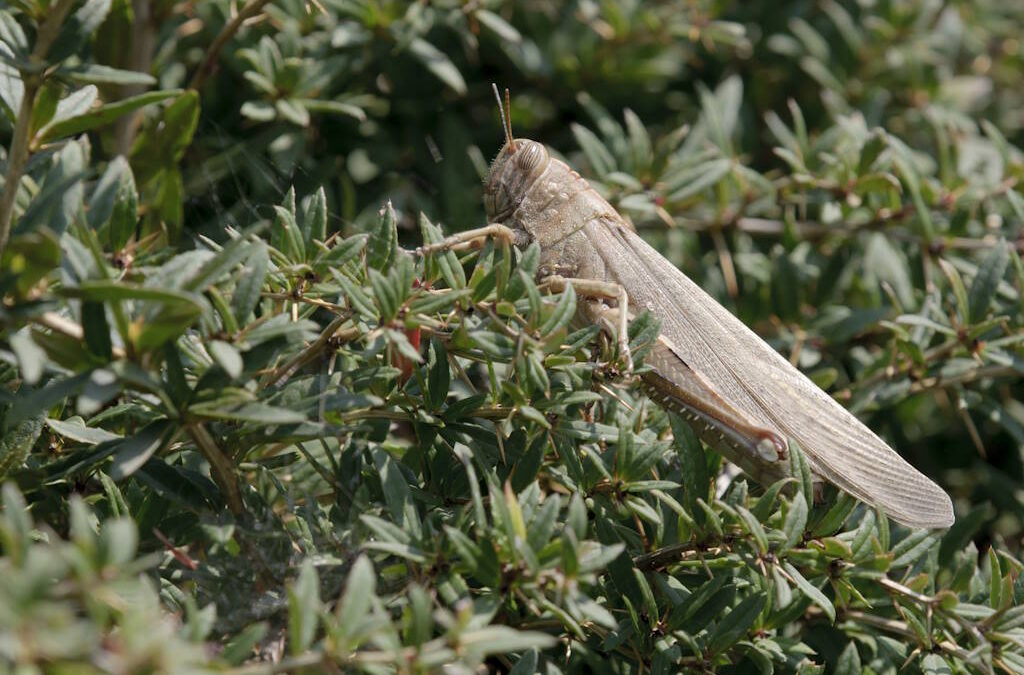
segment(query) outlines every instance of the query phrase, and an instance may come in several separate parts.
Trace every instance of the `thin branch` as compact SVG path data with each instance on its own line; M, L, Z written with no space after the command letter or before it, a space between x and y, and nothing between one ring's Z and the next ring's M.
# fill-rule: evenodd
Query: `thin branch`
M271 0L251 0L238 13L221 31L207 49L189 85L190 89L199 90L204 83L206 78L212 73L214 63L218 57L221 50L239 29L245 21L259 12Z
M287 362L264 377L263 386L276 386L281 384L295 372L318 356L329 344L339 331L342 325L351 318L351 313L345 312L335 318L313 342ZM343 333L342 338L347 341L353 339L360 334L357 327Z
M226 454L221 451L213 438L201 422L194 422L186 425L187 430L203 456L209 462L211 469L211 475L224 495L228 506L232 513L237 516L243 514L245 510L233 464Z
M79 341L84 341L84 331L80 325L54 312L44 312L43 314L30 318L31 321L52 331L73 339ZM114 358L121 359L126 357L125 351L122 347L113 346L112 351Z
M10 235L14 205L19 187L29 158L30 148L31 120L36 98L45 78L38 73L26 74L22 71L23 93L7 158L7 169L3 190L0 194L0 258L2 256ZM64 20L75 0L60 0L53 8L44 23L40 26L33 51L29 58L31 66L42 65L59 32Z
M697 558L703 553L709 553L715 556L722 551L722 547L713 547L702 551L693 543L688 542L679 544L667 546L651 552L637 556L633 559L634 566L640 570L647 571L663 569L671 564L692 558Z

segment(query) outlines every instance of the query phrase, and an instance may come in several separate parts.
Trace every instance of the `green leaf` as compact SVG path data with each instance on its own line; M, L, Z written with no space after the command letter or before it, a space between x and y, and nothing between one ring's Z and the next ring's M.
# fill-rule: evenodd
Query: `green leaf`
M105 304L101 303L88 301L81 304L81 318L85 342L90 352L98 356L105 361L110 361L113 357L110 329L107 321Z
M46 174L41 187L36 193L14 228L15 233L25 233L48 227L57 236L63 235L70 225L81 217L84 189L82 182L88 168L88 143L84 138L64 143L56 155L56 163Z
M854 497L844 492L840 492L835 501L826 513L812 526L811 537L820 537L834 534L839 530L856 507L858 503Z
M46 424L56 433L66 438L91 445L109 441L120 440L121 436L101 428L86 426L82 418L77 416L63 420L59 420L50 418L46 419Z
M794 547L801 541L808 517L808 509L807 500L800 498L794 498L790 503L783 526L783 530L786 536L785 547L788 549Z
M275 101L275 107L282 118L298 126L303 127L309 126L311 119L308 110L300 102L290 99L282 98Z
M990 547L988 551L989 573L989 605L994 609L1000 608L1003 602L1002 593L1002 572L998 554L996 552L994 547Z
M507 675L533 675L538 672L537 668L538 660L538 650L534 648L525 651L519 658Z
M456 93L460 95L465 95L467 91L466 83L458 69L447 56L436 47L422 38L416 37L409 44L409 50L417 59L423 63L430 72Z
M289 602L288 612L289 626L289 643L290 651L294 656L305 652L311 645L316 634L321 606L319 591L319 576L308 557L302 564L298 577L288 590Z
M861 662L857 648L857 644L852 641L841 652L836 664L835 675L860 675L862 672Z
M257 645L263 641L269 630L269 625L265 622L258 622L247 626L237 633L228 641L218 656L230 665L237 666L250 659Z
M138 530L135 522L130 517L121 517L104 522L101 527L99 540L100 558L104 564L118 567L130 563L136 554L138 542Z
M786 561L781 564L799 590L816 605L821 608L834 624L836 617L836 611L832 602L825 596L823 592L804 577L797 568L792 565L792 563Z
M249 256L252 244L244 236L230 240L220 251L204 262L200 268L183 286L185 291L203 292L216 283Z
M774 510L775 502L781 490L793 480L787 477L777 481L767 488L764 492L758 499L751 511L759 520L763 522L767 520Z
M652 160L652 143L646 128L638 116L627 107L623 112L629 139L633 162L633 166L637 169L648 166Z
M352 636L359 623L370 613L376 593L376 582L377 578L370 559L365 555L360 555L354 562L346 580L343 594L335 610L339 631L344 636Z
M112 0L85 0L74 12L67 16L60 26L60 32L47 57L55 61L59 61L80 50L91 39L110 11Z
M451 289L463 289L466 285L465 273L454 251L447 250L433 254L427 264L436 265L442 277ZM419 222L424 245L436 244L443 240L443 234L440 227L430 222L421 212Z
M146 73L121 69L95 63L88 63L73 67L62 67L59 72L73 81L84 84L107 84L133 86L152 86L157 84L157 79Z
M576 309L576 293L570 283L562 294L554 310L551 314L539 329L539 333L543 338L547 338L568 325L575 315Z
M194 293L182 291L134 285L129 283L110 280L85 281L78 285L61 289L61 294L66 297L95 302L104 302L120 300L133 300L172 304L184 304L191 305L200 312L206 305L202 297Z
M521 44L522 37L518 30L499 15L486 9L477 9L474 15L481 25L493 32L499 39L509 44Z
M306 202L304 207L303 222L307 248L311 248L314 241L325 241L328 215L326 194L323 186L320 186L317 191L313 193Z
M285 206L273 206L276 214L274 225L275 240L289 261L295 263L304 261L306 257L306 249L303 237L296 219L294 207L294 188L291 188L285 198Z
M82 133L106 125L127 114L153 104L179 95L188 96L180 90L166 90L149 92L117 101L64 119L56 119L41 130L39 136L41 142L51 142L57 139Z
M379 449L373 452L373 458L380 476L384 497L395 523L407 531L415 538L419 538L421 530L421 525L415 505L413 501L411 489L403 474L399 464L385 451Z
M30 137L35 135L39 129L51 121L56 113L58 104L63 88L56 80L46 80L39 91L32 112L30 127Z
M813 479L808 461L804 453L795 440L789 439L790 466L791 474L798 482L798 486L801 494L806 502L808 512L813 506Z
M781 245L777 245L772 249L773 270L771 288L772 304L778 317L784 320L792 320L798 317L801 301L803 285L800 281L799 271L790 256Z
M32 338L29 329L24 329L9 336L9 345L17 360L22 379L29 385L37 384L41 378L48 360L46 353Z
M767 535L763 527L756 517L749 510L737 504L736 509L743 526L752 537L757 545L758 552L763 556L768 550L768 544Z
M986 316L992 301L1009 265L1010 257L1009 246L1005 240L1000 240L983 259L979 265L977 273L972 282L968 296L968 306L970 310L970 322L975 323L981 320Z
M428 381L427 400L431 410L436 410L440 409L448 395L450 386L450 370L446 350L442 342L437 339L431 339L427 363L428 370L427 375Z
M113 460L107 473L114 481L119 481L131 475L150 459L164 444L167 432L171 427L169 420L161 419L150 424L134 435L116 442L109 446L108 450L113 456Z
M366 253L366 260L368 267L380 271L386 270L395 258L398 246L397 223L397 216L390 200L379 210L377 222L367 242Z
M232 311L239 325L246 324L257 305L266 279L270 263L267 245L261 241L251 245L243 269L236 274L237 282L231 298Z
M213 359L224 371L230 378L237 378L242 374L243 368L243 361L241 356L234 346L228 343L218 340L214 340L207 347L210 354Z
M684 485L685 504L688 512L694 515L698 522L703 522L703 514L697 509L697 500L707 497L711 478L708 471L706 455L698 438L689 425L677 414L670 413L669 417L675 441L674 445L678 455L681 466Z
M365 248L368 238L368 234L357 234L339 241L319 262L326 263L335 267L340 267L359 254Z
M676 189L667 195L666 200L673 202L682 202L701 193L724 178L732 168L732 160L727 158L713 159L701 167L698 173L694 174L694 180Z
M570 127L577 142L583 151L592 170L599 177L603 177L615 170L616 166L614 157L601 140L589 129L581 125L574 123Z
M893 557L891 568L898 568L914 564L933 547L939 544L941 533L920 529L912 532L894 546L891 553Z
M752 594L745 598L727 614L715 625L708 642L708 650L713 653L721 653L743 638L754 624L766 604L767 596L760 592Z
M106 170L94 189L90 201L87 215L89 226L97 231L107 224L107 239L111 248L116 251L122 249L134 232L138 217L138 196L132 171L124 157L118 156L109 163Z
M41 434L44 419L41 415L33 418L23 420L15 428L6 430L0 438L0 481L23 464L28 457L34 444Z
M238 403L229 399L212 401L192 405L189 409L190 413L198 417L231 421L246 422L267 425L294 424L306 421L306 416L302 413L277 405L270 405L259 402Z
M549 634L536 631L519 631L506 626L494 625L461 634L459 642L460 647L470 651L479 658L489 655L521 651L527 649L541 649L550 647L556 644L556 638Z

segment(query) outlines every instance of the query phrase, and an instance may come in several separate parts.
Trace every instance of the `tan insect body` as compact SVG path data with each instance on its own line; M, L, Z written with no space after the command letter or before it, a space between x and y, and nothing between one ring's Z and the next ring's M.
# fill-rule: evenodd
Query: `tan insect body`
M551 157L541 143L513 138L503 109L506 143L492 165L485 184L484 204L492 226L450 238L445 245L482 236L506 236L519 248L536 241L542 255L537 279L556 292L571 284L583 301L578 305L581 320L599 323L616 337L630 368L626 330L635 310L648 310L662 322L661 335L644 361L654 370L643 375L644 384L654 400L684 415L706 441L759 482L767 484L789 475L788 438L797 442L804 451L816 479L828 481L861 500L883 508L894 520L914 527L948 527L954 520L951 501L944 491L900 457L895 451L638 236L621 215L566 163Z

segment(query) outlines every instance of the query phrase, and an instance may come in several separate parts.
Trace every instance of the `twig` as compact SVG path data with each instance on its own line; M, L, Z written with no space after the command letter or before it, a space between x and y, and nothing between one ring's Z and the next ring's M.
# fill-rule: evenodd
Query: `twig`
M37 73L26 74L22 71L23 93L12 136L11 144L8 154L8 163L3 191L0 195L0 258L7 245L10 233L15 200L28 161L32 115L36 97L43 83L44 77ZM41 65L58 35L64 19L74 4L74 0L60 0L52 9L39 29L33 51L29 58L30 65Z
M728 294L731 298L737 298L739 293L737 277L731 254L720 227L715 227L710 230L711 237L718 255L723 276L725 281Z
M53 331L78 341L84 341L84 331L80 325L54 312L45 312L42 314L29 320ZM123 348L114 346L112 349L112 355L118 359L125 358L126 354Z
M334 319L313 342L287 362L264 377L263 386L276 386L289 377L301 367L315 358L330 342L344 323L351 319L351 313L345 312ZM351 339L359 335L358 329L352 329L345 334L345 338Z
M936 598L919 593L899 583L884 577L878 580L879 585L891 592L904 596L926 606L933 605L937 602Z
M221 50L246 20L260 11L271 0L250 0L238 13L221 31L207 49L189 85L190 89L199 90L213 69L213 64L218 57Z
M132 4L134 16L130 33L130 54L128 62L131 70L138 72L150 73L155 45L157 24L158 20L154 18L155 3L148 0L134 0ZM114 125L114 154L126 156L130 154L136 132L143 117L141 109L117 119ZM145 88L140 85L126 85L121 88L121 96L126 97L141 93Z
M201 422L194 422L186 425L187 430L203 456L210 464L212 477L224 494L228 507L235 516L242 515L245 511L233 465L229 458L220 450L215 441Z
M633 560L634 566L638 569L646 571L662 569L673 563L692 558L698 557L702 552L695 544L688 542L664 547L655 551L637 556ZM722 551L721 547L706 548L706 552L716 555Z

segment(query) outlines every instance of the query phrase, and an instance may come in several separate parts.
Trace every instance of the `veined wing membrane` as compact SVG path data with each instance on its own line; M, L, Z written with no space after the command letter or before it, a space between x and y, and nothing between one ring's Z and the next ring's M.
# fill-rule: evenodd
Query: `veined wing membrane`
M587 235L600 253L613 280L625 287L633 311L651 310L662 320L662 330L678 359L698 373L728 403L766 429L795 440L805 452L814 472L861 500L881 507L897 521L915 527L948 527L954 521L951 501L944 491L909 464L860 421L816 385L637 235L613 222L598 219L587 224ZM637 279L650 279L649 283L630 282Z

